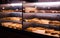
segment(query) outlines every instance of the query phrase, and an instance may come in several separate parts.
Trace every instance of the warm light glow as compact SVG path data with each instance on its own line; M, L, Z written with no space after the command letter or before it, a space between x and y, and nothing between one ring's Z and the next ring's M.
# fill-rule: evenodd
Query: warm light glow
M5 9L5 7L2 7L2 9Z
M19 9L16 9L17 12Z
M41 2L39 3L33 3L36 5L48 6L56 6L60 5L60 2Z
M28 3L25 5L34 6L45 7L56 7L60 6L60 2L37 2L33 3Z
M22 6L22 3L13 3L9 5L16 6Z

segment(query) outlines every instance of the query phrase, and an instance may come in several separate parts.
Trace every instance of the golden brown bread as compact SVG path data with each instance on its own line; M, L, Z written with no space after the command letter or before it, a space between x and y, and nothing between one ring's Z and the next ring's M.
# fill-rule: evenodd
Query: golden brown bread
M22 20L22 18L18 17L7 17L3 18L0 18L0 20L7 20L18 21Z
M60 22L58 21L54 21L43 19L34 18L32 19L25 19L26 22L31 22L35 23L46 24L55 25L60 26Z
M15 23L9 22L4 22L6 23L2 23L2 26L11 28L15 29L19 29L17 30L22 29L22 24Z
M56 25L60 26L60 22L58 21L50 21L49 24Z
M45 30L45 34L57 35L59 36L60 32L60 31L57 31L53 29L49 29L40 27L30 27L25 30L32 32L39 30ZM37 31L37 33L38 33L38 32Z

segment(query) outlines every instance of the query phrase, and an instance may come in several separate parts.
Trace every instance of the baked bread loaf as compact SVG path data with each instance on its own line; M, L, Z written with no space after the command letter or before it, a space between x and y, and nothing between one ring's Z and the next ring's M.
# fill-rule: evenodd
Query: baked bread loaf
M22 24L15 23L9 22L4 22L6 23L2 23L1 22L2 26L11 28L20 30L21 28L22 30Z

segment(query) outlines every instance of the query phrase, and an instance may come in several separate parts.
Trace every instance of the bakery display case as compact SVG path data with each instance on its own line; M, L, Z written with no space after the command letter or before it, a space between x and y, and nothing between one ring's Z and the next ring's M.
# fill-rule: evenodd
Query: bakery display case
M26 12L24 13L60 13L60 9L59 5L60 7L60 2L33 2L31 3L27 2L23 4L23 5L24 8L22 9Z
M22 28L22 2L18 3L10 3L4 4L0 4L0 23L1 25L0 26L7 27L7 28L11 28L21 30Z
M52 38L53 36L54 38L60 38L60 2L38 2L39 0L30 0L28 1L28 0L23 0L23 1L21 0L21 3L20 0L16 0L16 1L15 0L12 1L12 0L11 1L9 0L10 2L13 2L13 3L8 3L8 4L0 4L0 27L4 29L2 29L5 32L6 29L9 31L9 33L12 32L12 34L17 34L17 36L20 36L20 34L23 35L23 37L25 38L24 36L27 35L26 37L32 36L33 38L38 38L38 37L42 38L43 37L43 38ZM7 28L5 29L5 28ZM36 36L38 36L36 37ZM15 2L14 1L15 1ZM16 3L17 2L17 3ZM19 3L18 2L19 2ZM12 31L13 31L13 32ZM31 35L30 35L31 34Z
M0 26L10 28L20 30L22 30L22 12L12 12L8 13L8 12L5 13L1 12L0 15L0 23L1 25Z
M47 35L45 36L50 36L48 38L52 37L51 36L55 38L59 38L60 36L60 28L59 30L60 26L60 11L59 7L60 9L59 5L60 7L60 2L24 2L23 5L23 30L26 30L24 31L31 33L29 34L34 35L38 37L38 36L43 35L45 35L42 37L45 38L44 36ZM35 34L30 34L33 33Z
M34 33L39 34L50 36L59 38L60 36L60 28L59 30L60 26L60 19L59 18L60 14L58 12L57 14L51 13L53 14L49 13L24 13L23 16L24 20L23 18L23 30Z
M22 3L10 3L6 4L0 4L0 12L5 12L3 13L10 12L22 12Z

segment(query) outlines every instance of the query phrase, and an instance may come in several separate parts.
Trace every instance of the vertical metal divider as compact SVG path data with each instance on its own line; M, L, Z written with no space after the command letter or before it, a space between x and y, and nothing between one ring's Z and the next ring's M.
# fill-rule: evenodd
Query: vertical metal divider
M22 31L23 29L23 0L22 2Z

